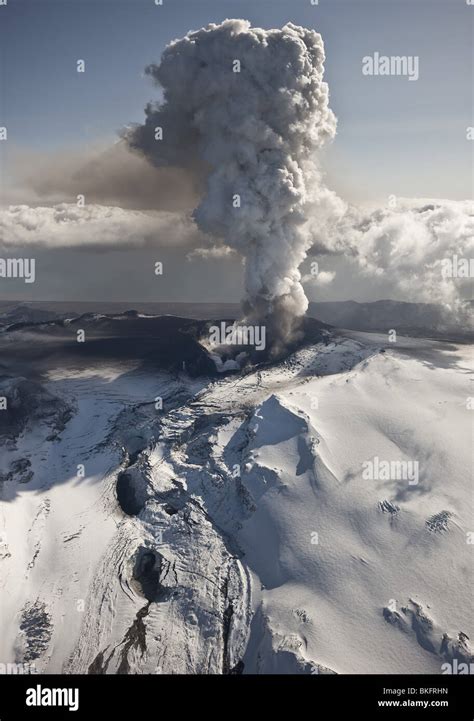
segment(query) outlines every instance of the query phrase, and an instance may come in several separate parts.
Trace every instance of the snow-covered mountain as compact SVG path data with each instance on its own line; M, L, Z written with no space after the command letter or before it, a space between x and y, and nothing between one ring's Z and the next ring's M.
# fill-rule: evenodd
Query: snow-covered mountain
M212 372L202 348L192 339L197 325L169 320L160 337L172 349L180 338L176 362L159 354L164 345L149 343L150 322L138 315L110 319L100 316L14 328L0 334L0 394L8 404L0 413L1 452L0 471L0 659L34 665L39 673L439 673L452 659L473 662L473 557L471 415L472 346L398 337L394 344L384 335L330 330L281 361L222 377ZM72 337L83 326L91 339L81 349ZM122 327L129 342L128 352L116 341Z

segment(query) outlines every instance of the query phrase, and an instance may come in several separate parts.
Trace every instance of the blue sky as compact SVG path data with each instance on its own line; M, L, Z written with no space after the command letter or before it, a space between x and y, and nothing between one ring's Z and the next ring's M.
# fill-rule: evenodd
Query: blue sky
M0 124L8 126L10 146L45 151L111 139L128 122L142 121L144 103L157 94L142 71L149 62L158 60L163 47L170 40L210 22L218 22L227 17L245 17L255 25L270 28L290 21L318 29L326 45L326 78L330 85L331 105L339 119L338 136L325 157L329 185L347 199L362 201L383 198L390 194L409 196L467 198L472 194L472 155L465 128L473 124L472 91L472 36L474 9L461 0L321 0L316 7L306 0L164 0L164 6L155 6L154 0L11 0L0 11L2 58L2 79ZM420 80L411 83L404 77L364 77L361 71L361 58L377 50L385 55L418 55L420 59ZM86 60L86 73L76 73L76 59Z

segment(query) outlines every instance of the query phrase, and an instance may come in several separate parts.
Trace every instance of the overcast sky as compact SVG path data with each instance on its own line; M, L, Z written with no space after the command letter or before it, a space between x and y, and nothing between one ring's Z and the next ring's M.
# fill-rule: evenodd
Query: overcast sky
M322 35L326 50L326 78L330 88L330 104L338 119L337 137L322 157L327 185L348 202L386 204L388 196L464 199L472 197L472 147L466 140L466 128L473 124L472 65L474 7L467 6L465 0L320 0L317 6L306 0L164 0L163 6L156 6L153 0L9 0L7 7L0 7L1 56L0 125L8 127L8 141L0 143L3 204L52 205L55 201L74 202L79 186L70 180L81 168L81 157L88 160L113 145L122 129L130 123L143 121L145 103L158 96L144 72L145 65L158 61L166 43L210 22L219 22L228 17L242 17L263 28L280 27L288 21L316 29ZM147 241L140 250L110 247L106 252L73 248L34 250L38 258L38 282L30 286L0 280L0 297L75 298L149 300L237 300L241 295L241 265L233 258L186 260L187 252L177 243L161 241L159 247ZM155 202L147 169L136 166L130 186L97 191L98 179L92 191L93 201L123 207L173 211L174 190L186 182L178 177L157 186ZM385 55L419 56L419 79L412 83L405 77L366 77L361 72L362 58L377 51ZM383 295L383 287L368 285L366 279L340 276L333 282L309 292L312 297L374 299ZM153 274L154 260L163 260L169 272L158 278ZM86 73L76 73L76 60L86 61ZM196 188L184 189L190 206ZM339 265L337 260L327 261L328 270Z

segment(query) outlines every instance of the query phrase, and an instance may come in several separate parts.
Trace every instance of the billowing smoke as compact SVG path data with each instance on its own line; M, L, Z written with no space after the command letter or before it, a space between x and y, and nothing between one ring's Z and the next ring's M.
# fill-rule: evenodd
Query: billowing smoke
M245 260L245 290L244 309L246 320L266 325L270 342L275 350L293 337L308 304L301 282L300 267L313 240L307 221L310 211L326 202L329 191L324 188L316 162L316 151L335 134L336 120L328 105L328 86L323 80L324 47L321 36L313 31L287 23L282 29L268 30L254 28L245 20L227 20L219 25L212 24L166 46L159 65L150 65L146 71L163 90L163 102L146 106L146 124L131 129L127 137L132 148L142 151L154 165L183 167L205 178L205 191L193 215L199 229L240 253Z
M391 204L370 209L350 206L341 209L340 217L335 220L336 212L327 223L321 218L315 231L315 243L309 253L319 256L341 256L345 262L340 266L343 285L339 292L348 287L347 277L359 278L369 284L376 296L441 305L447 324L463 326L466 330L473 327L472 310L469 300L472 296L472 274L466 266L474 263L471 259L474 254L474 206L472 201L461 201L397 198ZM335 272L324 274L320 281L333 282ZM307 274L303 280L310 283L311 277Z

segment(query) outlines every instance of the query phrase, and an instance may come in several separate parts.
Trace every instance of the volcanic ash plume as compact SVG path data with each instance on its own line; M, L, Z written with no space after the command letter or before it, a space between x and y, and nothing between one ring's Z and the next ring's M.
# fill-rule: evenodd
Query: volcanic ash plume
M336 120L328 105L328 86L323 80L324 47L320 34L292 24L274 30L253 29L247 20L227 20L219 25L212 24L166 46L159 65L150 65L146 71L163 90L163 103L146 106L146 124L131 129L128 139L131 146L143 152L153 164L183 167L205 181L205 191L193 217L201 230L239 252L245 258L245 290L244 309L246 320L267 325L267 336L275 349L292 339L308 304L301 283L299 268L313 242L307 222L309 207L317 207L328 192L322 184L315 158L317 149L335 134Z

